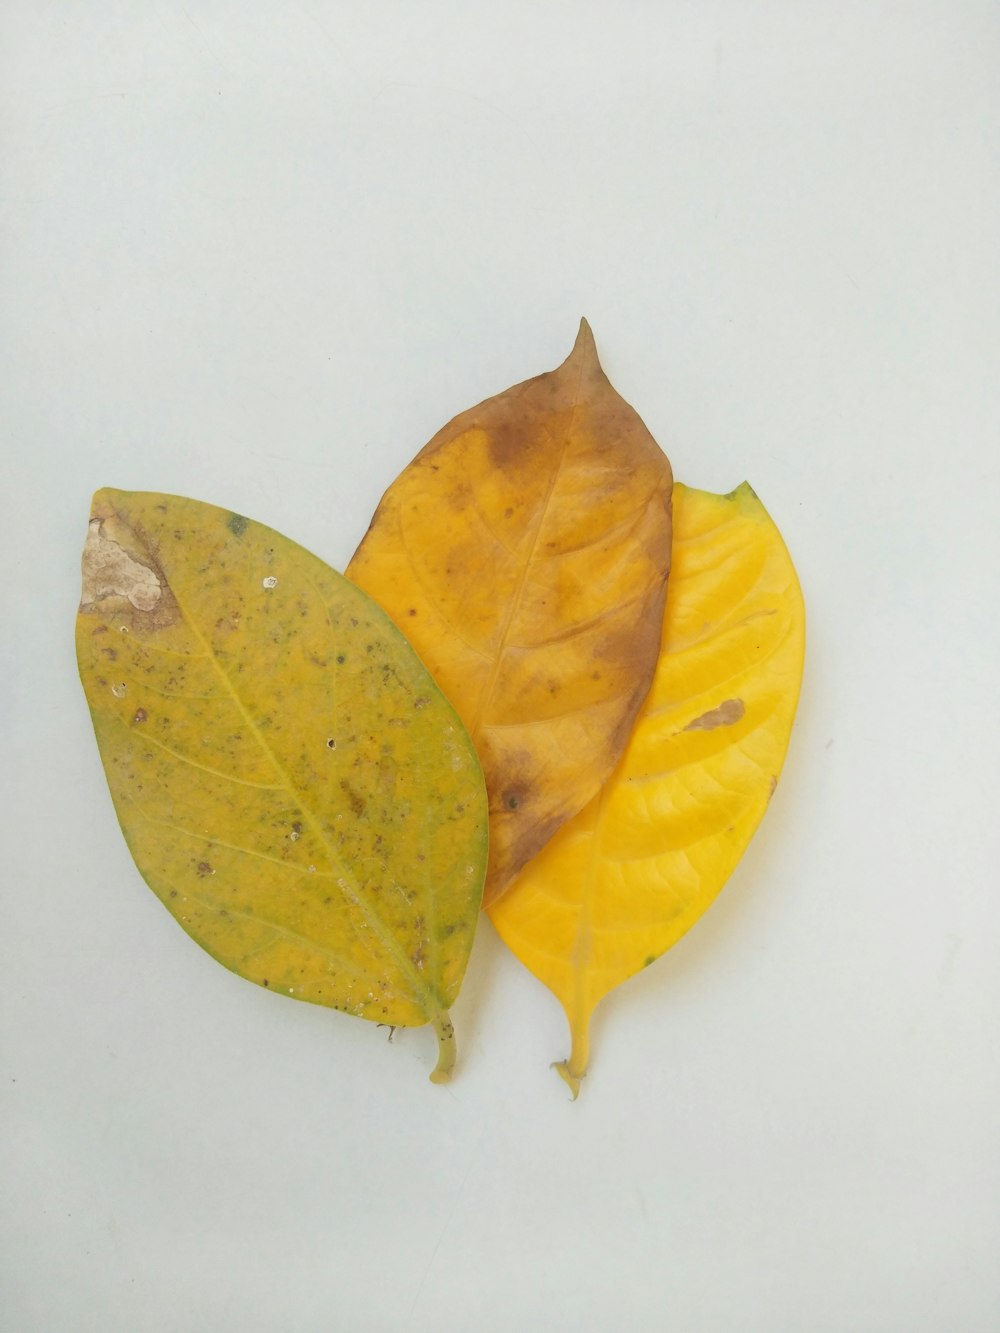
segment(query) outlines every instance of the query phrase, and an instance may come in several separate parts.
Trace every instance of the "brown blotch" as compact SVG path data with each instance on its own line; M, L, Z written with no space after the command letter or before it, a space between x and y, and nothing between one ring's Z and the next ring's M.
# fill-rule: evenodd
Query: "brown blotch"
M140 530L135 530L106 503L103 492L94 497L97 511L91 519L82 557L82 590L80 611L85 614L98 614L111 610L131 615L131 624L138 629L159 630L181 620L181 613L161 567Z
M530 413L522 407L520 413L510 403L508 419L502 419L499 414L490 413L494 418L488 421L488 445L491 462L499 471L507 471L518 466L524 457L535 426L533 419L534 413Z
M148 715L146 710L140 707L136 711L133 718L133 725L139 725L143 723L147 720Z
M366 810L366 800L351 785L346 779L341 779L340 786L348 800L351 810L354 815L359 816Z
M510 843L503 863L491 867L484 890L483 905L488 906L499 898L509 885L513 877L510 866L521 867L541 850L566 820L565 812L559 812L546 819L537 820L529 819L519 820L517 834Z
M199 878L203 878L207 876L215 873L214 869L210 863L206 861L201 861L197 863L196 870Z
M105 532L105 520L95 517L90 523L82 559L83 582L81 604L83 608L112 596L126 599L135 609L148 612L156 606L162 595L161 581L156 571L147 564L137 559Z
M723 726L733 725L742 719L745 714L745 705L741 698L733 698L725 701L716 708L708 711L691 721L685 726L684 731L701 730L710 730Z

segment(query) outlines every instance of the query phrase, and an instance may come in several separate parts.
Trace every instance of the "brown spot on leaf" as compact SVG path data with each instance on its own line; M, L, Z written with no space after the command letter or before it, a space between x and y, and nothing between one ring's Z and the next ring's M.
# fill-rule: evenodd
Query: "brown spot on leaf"
M210 863L206 861L201 861L197 863L196 870L199 878L203 878L207 876L215 873L214 869Z
M139 725L143 723L147 720L148 715L146 710L140 707L136 711L133 718L133 725Z
M488 442L490 458L494 467L503 472L516 468L524 454L529 440L531 421L529 413L522 407L520 413L514 408L507 419L495 419L489 423Z
M346 796L352 812L356 816L360 816L366 810L366 803L365 798L353 788L347 779L341 779L340 786Z
M702 730L710 730L723 726L733 725L743 718L745 711L745 706L741 698L734 698L725 701L717 707L704 713L687 724L683 731Z

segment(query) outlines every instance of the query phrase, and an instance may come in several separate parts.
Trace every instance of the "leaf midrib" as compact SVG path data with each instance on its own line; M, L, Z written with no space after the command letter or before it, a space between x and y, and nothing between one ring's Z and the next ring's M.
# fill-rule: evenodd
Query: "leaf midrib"
M477 738L487 708L495 691L503 659L508 647L508 636L522 600L529 570L534 560L542 532L570 443L580 408L581 390L584 366L581 361L571 415L565 430L561 446L535 526L531 541L520 570L517 583L509 601L505 618L500 630L490 676L481 694L477 708L469 728L472 738Z

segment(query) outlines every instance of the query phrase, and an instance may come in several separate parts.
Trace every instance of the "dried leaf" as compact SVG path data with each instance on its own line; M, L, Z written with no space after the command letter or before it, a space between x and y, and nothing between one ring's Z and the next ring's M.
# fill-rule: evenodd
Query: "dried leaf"
M769 803L785 756L798 697L804 653L804 611L797 577L779 532L748 484L723 497L676 485L674 492L674 551L661 654L653 684L620 765L597 798L559 832L491 911L492 921L511 950L560 999L569 1020L573 1046L569 1060L557 1067L576 1095L588 1064L588 1029L592 1011L603 996L670 948L710 906L739 860Z
M103 490L96 495L84 557L83 597L77 624L78 660L111 793L128 845L145 880L191 936L226 967L270 990L395 1026L433 1024L441 1046L436 1080L447 1078L455 1055L448 1012L464 973L478 915L486 860L486 798L481 770L465 729L403 637L366 595L301 547L264 526L205 504L171 496Z
M406 633L468 727L483 763L490 800L490 858L485 901L493 901L558 827L587 804L617 761L655 668L670 552L670 465L635 412L616 393L599 365L591 331L584 320L573 352L560 368L514 387L451 420L388 489L346 574L373 595Z

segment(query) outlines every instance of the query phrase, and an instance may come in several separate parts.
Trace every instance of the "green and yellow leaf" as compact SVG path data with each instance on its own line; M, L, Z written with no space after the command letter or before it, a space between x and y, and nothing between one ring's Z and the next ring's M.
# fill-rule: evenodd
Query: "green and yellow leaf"
M554 837L489 912L494 925L513 952L561 1000L573 1038L570 1058L557 1067L576 1095L589 1061L589 1022L595 1006L610 991L669 949L705 912L729 878L765 812L780 775L798 699L804 655L804 609L797 577L779 532L748 484L721 496L677 485L674 490L674 549L661 652L653 683L621 762L598 796Z
M267 527L209 505L172 496L104 490L96 494L83 561L83 596L77 623L78 661L111 794L126 839L144 879L191 937L233 972L273 991L393 1026L433 1024L441 1046L435 1080L447 1078L455 1057L449 1011L463 978L480 906L487 854L487 807L481 768L463 725L402 635L368 596L307 551Z
M655 668L670 552L670 464L632 408L615 392L600 366L590 328L584 321L572 354L558 369L520 384L456 417L434 437L387 491L346 574L377 599L407 635L470 730L483 764L490 801L490 857L485 901L495 901L524 863L596 794L620 755Z

